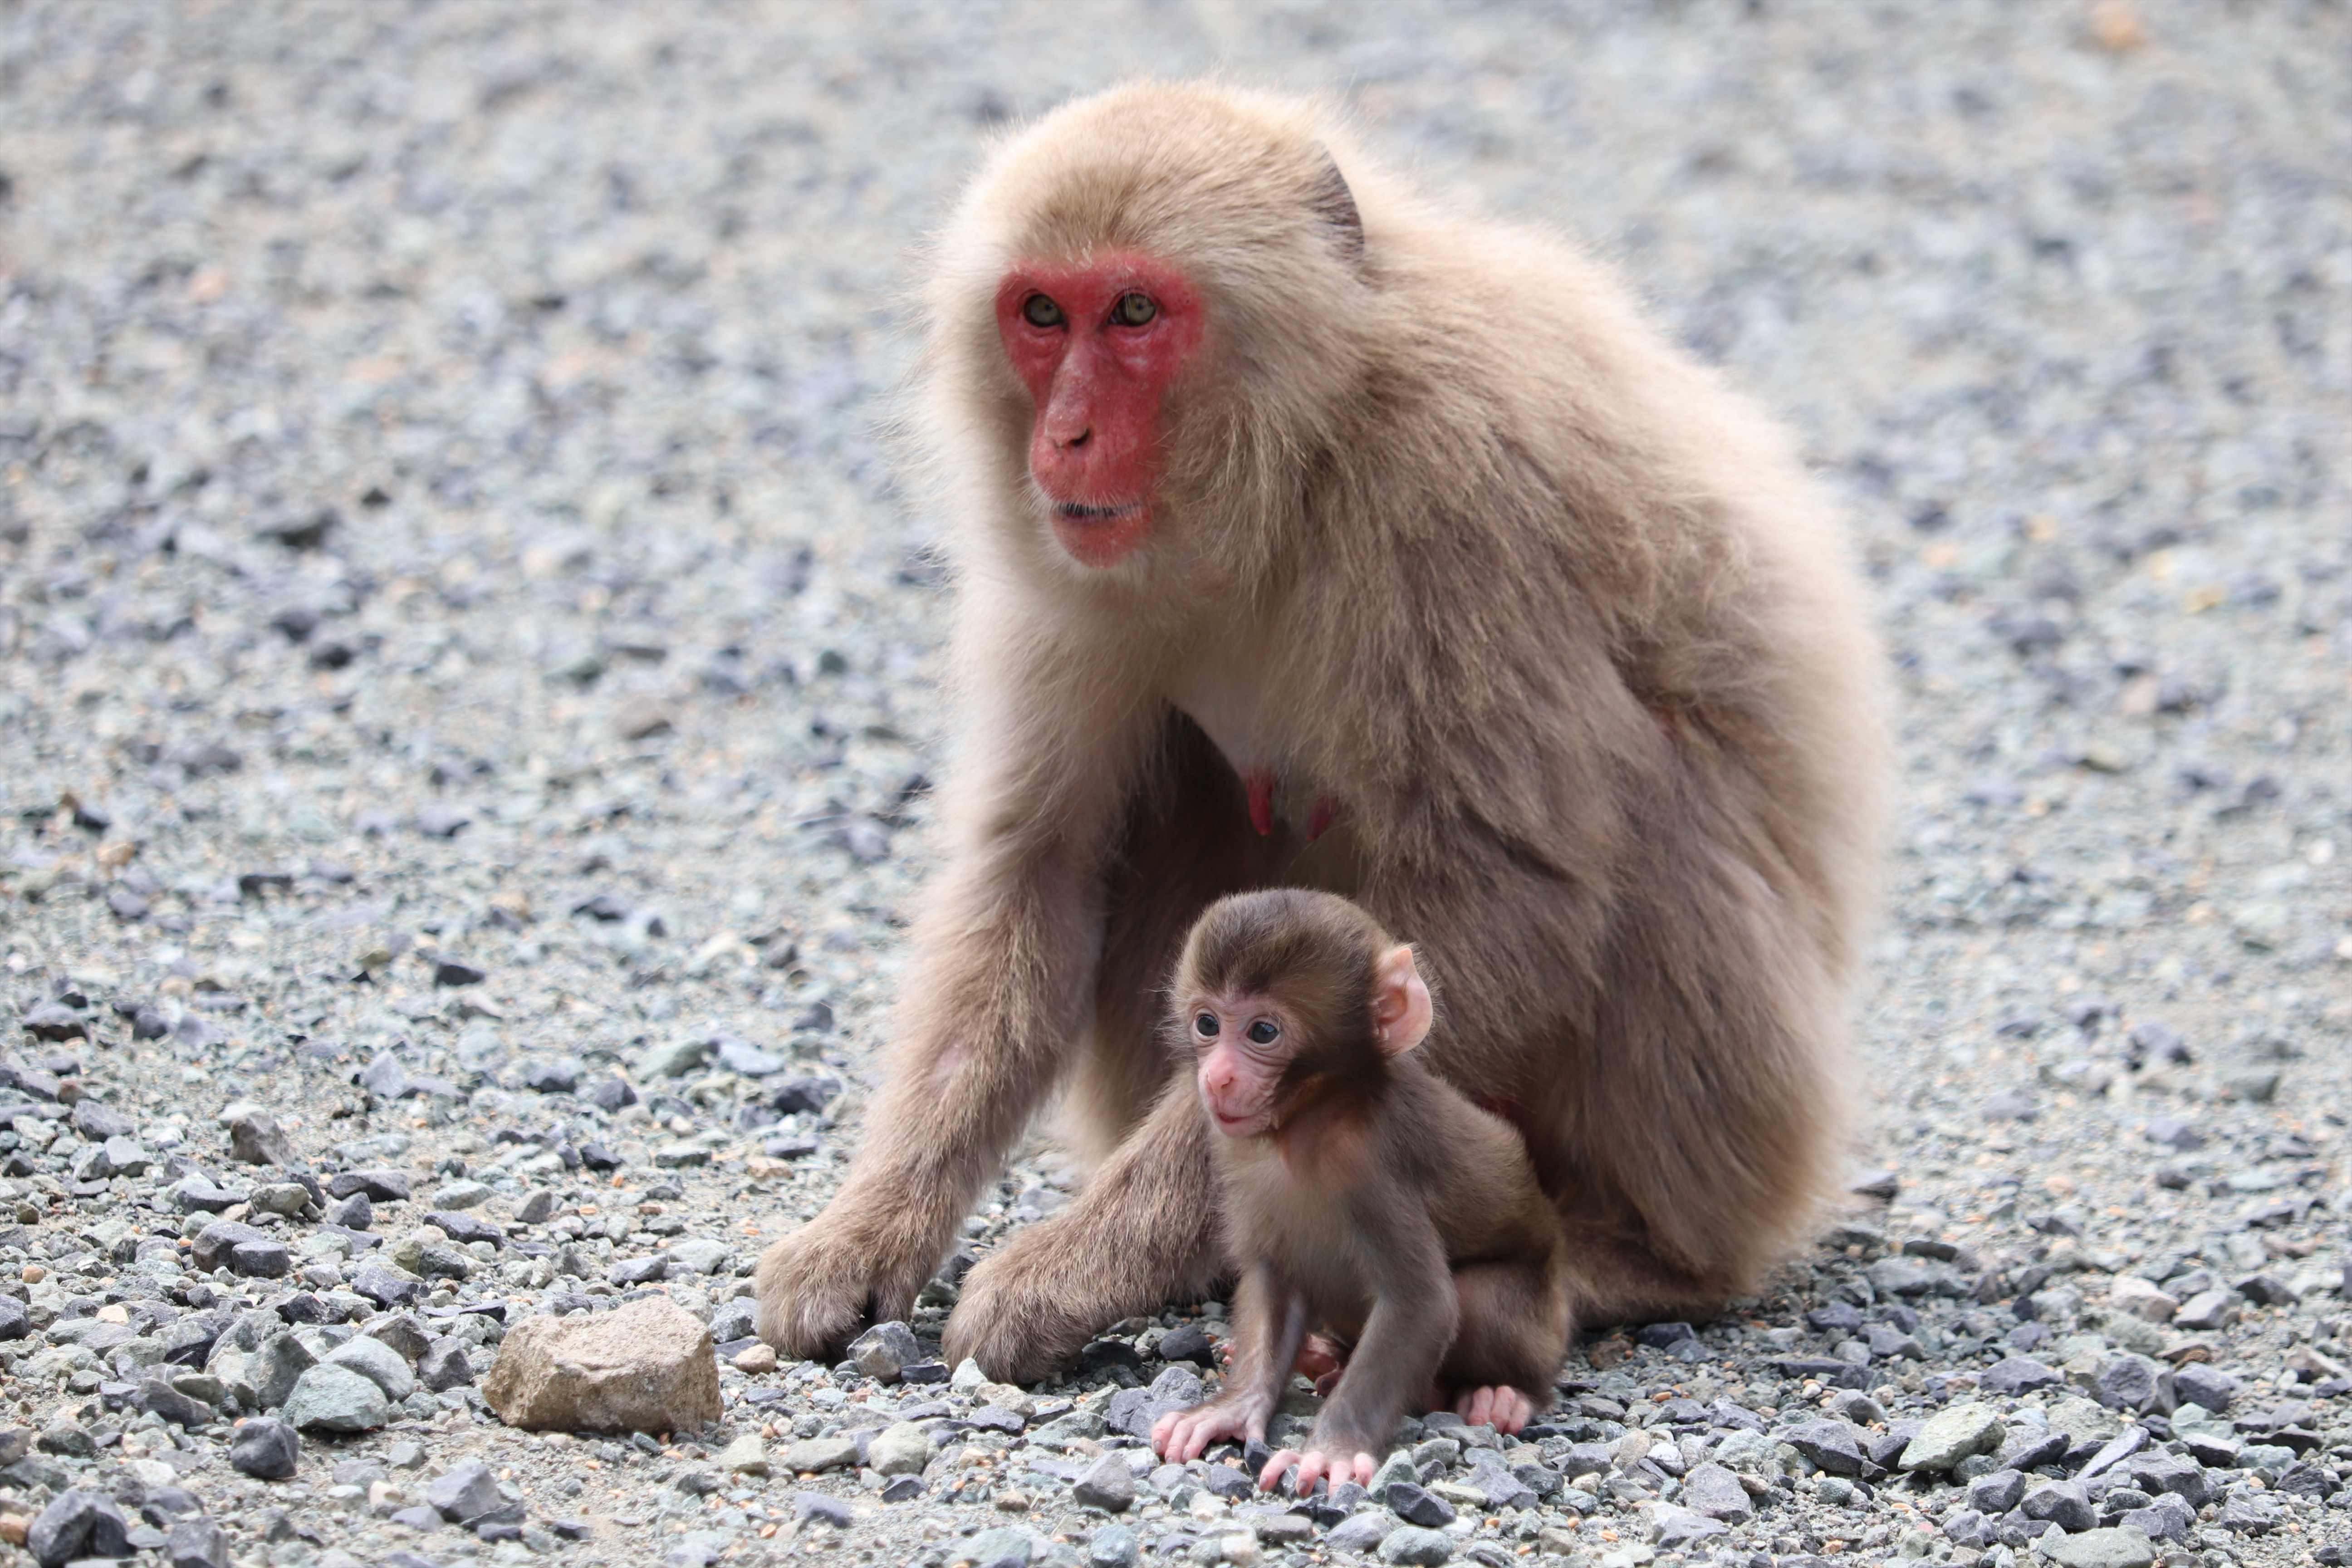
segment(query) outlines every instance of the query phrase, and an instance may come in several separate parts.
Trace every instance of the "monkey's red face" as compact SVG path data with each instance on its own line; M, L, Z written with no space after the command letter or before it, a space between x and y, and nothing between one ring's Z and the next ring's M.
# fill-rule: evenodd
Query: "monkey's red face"
M1201 1100L1219 1131L1231 1137L1253 1137L1274 1130L1283 1075L1294 1053L1287 1022L1261 998L1246 996L1229 1000L1219 998L1195 1001L1187 1028L1198 1059L1197 1079Z
M1148 539L1160 470L1162 400L1200 342L1202 321L1197 295L1179 272L1153 257L1115 252L1077 262L1033 261L1014 264L996 291L996 317L1008 361L1033 397L1034 416L1028 454L1029 470L1053 507L1055 537L1070 556L1086 566L1107 569L1121 563Z

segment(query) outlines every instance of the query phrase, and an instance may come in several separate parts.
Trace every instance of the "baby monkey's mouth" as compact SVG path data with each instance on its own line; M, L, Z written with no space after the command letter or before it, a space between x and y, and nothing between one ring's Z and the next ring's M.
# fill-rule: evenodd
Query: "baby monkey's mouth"
M1102 504L1062 501L1055 503L1055 512L1063 519L1077 521L1104 521L1132 516L1140 510L1141 502Z

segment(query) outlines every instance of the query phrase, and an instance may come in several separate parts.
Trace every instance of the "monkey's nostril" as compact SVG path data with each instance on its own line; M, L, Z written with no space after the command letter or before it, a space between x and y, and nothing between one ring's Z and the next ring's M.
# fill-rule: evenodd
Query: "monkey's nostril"
M1066 445L1071 450L1086 446L1091 436L1091 429L1081 431L1068 440Z

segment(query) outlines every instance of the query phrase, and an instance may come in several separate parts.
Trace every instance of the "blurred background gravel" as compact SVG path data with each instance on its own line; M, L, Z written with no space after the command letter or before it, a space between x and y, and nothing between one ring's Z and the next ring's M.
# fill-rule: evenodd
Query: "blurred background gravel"
M129 1113L150 1147L220 1165L224 1104L268 1106L322 1172L389 1127L415 1168L604 1138L625 1183L669 1182L693 1234L731 1237L740 1256L671 1294L720 1310L762 1238L814 1212L848 1151L925 847L944 584L926 545L956 527L895 486L887 430L919 245L995 127L1129 74L1206 72L1342 96L1380 149L1477 202L1569 229L1619 261L1675 335L1787 417L1852 516L1901 679L1904 806L1857 1066L1874 1099L1862 1184L1891 1202L1708 1342L1718 1391L1792 1410L1820 1394L1766 1369L1811 1304L1875 1298L1860 1269L1910 1237L1997 1277L1891 1362L1890 1404L1940 1405L2003 1350L2025 1270L2089 1271L2058 1332L2125 1279L2219 1281L2238 1305L2195 1345L2282 1398L2345 1382L2289 1354L2339 1355L2352 921L2352 14L2340 1L1475 5L217 4L0 3L0 929L12 1069L60 1072ZM165 1178L104 1174L37 1106L4 1132L29 1302L47 1258L103 1297L85 1226ZM2282 1562L2346 1536L2340 1387L2305 1412L2322 1473L2260 1527L2205 1522L2169 1551ZM1886 1551L1916 1521L1884 1494L1822 1500L1806 1475L1782 1511L1689 1552ZM239 1556L394 1550L364 1513L273 1544L265 1505L220 1504ZM1073 1175L1039 1144L972 1226L977 1245L1060 1202ZM952 1560L957 1511L915 1502L841 1539ZM1510 1552L1651 1552L1600 1518L1499 1529ZM26 1428L108 1420L89 1391L19 1376L8 1388ZM550 1060L676 1090L616 1112L559 1088ZM1696 1362L1612 1340L1608 1373L1679 1388ZM784 1071L847 1087L819 1111L761 1099ZM770 1551L740 1499L710 1554ZM430 1088L350 1082L387 1058ZM633 1554L604 1538L499 1550ZM1026 1552L1056 1549L1042 1500Z

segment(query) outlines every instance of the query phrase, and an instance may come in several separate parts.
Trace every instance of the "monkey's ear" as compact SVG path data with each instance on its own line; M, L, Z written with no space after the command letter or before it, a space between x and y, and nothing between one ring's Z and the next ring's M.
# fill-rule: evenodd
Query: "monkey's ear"
M1372 1012L1379 1047L1383 1055L1393 1057L1411 1051L1425 1038L1433 1019L1431 994L1418 972L1411 946L1400 944L1382 954L1375 965Z
M1327 152L1318 148L1324 154L1323 174L1309 201L1309 209L1339 233L1343 253L1351 262L1361 258L1365 243L1360 215L1351 191L1337 163Z

